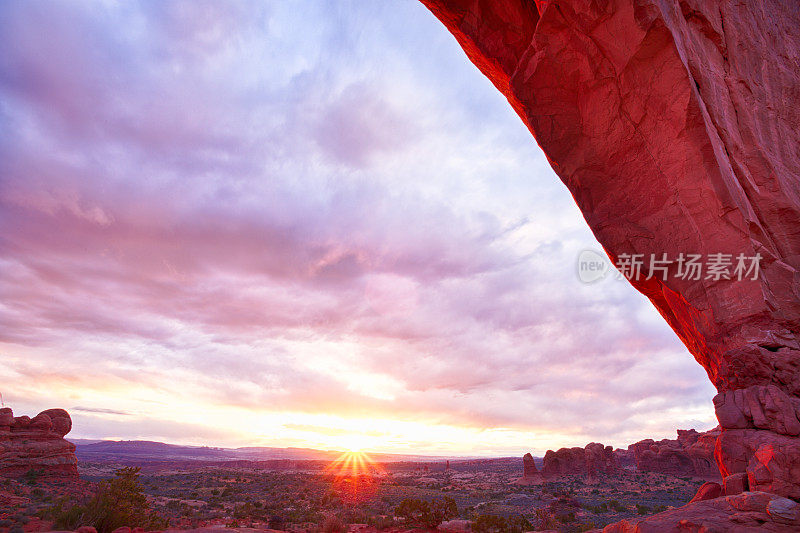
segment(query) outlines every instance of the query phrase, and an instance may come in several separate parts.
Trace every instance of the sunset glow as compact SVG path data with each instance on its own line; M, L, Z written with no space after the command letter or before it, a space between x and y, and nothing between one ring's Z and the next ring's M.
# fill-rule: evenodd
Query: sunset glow
M366 453L359 451L348 451L343 454L326 468L326 472L332 473L338 477L352 477L364 474L368 474L379 467Z
M376 494L380 479L375 475L383 472L383 468L365 453L360 451L349 451L344 453L326 468L325 472L332 476L332 485L345 503L355 503L371 499Z
M589 285L579 282L574 264L581 251L599 247L574 202L507 101L465 57L457 43L419 1L387 0L379 2L206 2L100 3L91 8L81 3L4 2L0 8L0 212L0 393L18 416L60 406L73 416L70 438L148 440L203 446L263 446L348 451L330 467L350 484L375 468L367 452L448 456L510 456L596 441L620 447L644 438L674 437L675 428L713 428L713 385L650 303L628 284L611 278Z

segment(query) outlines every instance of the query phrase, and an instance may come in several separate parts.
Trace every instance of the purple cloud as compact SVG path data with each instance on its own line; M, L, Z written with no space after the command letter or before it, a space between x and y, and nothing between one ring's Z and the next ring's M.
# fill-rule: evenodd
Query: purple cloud
M303 16L281 4L266 9L259 3L133 3L92 8L66 3L6 2L0 9L0 28L9 44L0 51L0 338L10 387L6 398L27 407L74 401L78 436L164 437L225 438L199 412L190 416L168 408L200 400L207 408L408 420L473 428L513 428L533 437L547 432L612 442L671 435L675 427L711 419L711 388L700 369L646 300L621 281L582 286L573 273L578 251L596 245L575 207L510 109L419 5L338 7L309 3ZM110 422L116 411L134 414Z

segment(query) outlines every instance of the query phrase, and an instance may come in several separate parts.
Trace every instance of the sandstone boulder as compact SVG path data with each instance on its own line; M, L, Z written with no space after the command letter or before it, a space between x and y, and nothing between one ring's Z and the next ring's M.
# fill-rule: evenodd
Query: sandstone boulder
M719 483L713 482L706 482L699 488L695 495L690 502L704 501L705 500L714 499L722 495L722 487Z
M32 419L26 416L14 417L11 408L0 409L0 475L19 475L31 470L39 470L49 475L60 475L77 477L77 462L74 445L63 438L71 428L71 418L66 411L59 409L52 409L41 413Z

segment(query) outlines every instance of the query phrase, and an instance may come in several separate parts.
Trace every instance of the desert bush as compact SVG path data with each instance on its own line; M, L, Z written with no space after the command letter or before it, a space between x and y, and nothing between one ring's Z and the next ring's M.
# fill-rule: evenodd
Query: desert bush
M41 511L40 516L45 519L53 520L55 529L62 530L74 530L83 524L83 520L85 513L85 507L70 502L66 496L57 500L54 505Z
M494 515L482 514L476 517L472 525L472 531L475 533L506 533L507 529L507 523L505 517Z
M617 512L622 512L626 511L626 509L624 505L623 505L618 501L614 499L615 500L610 500L608 503L608 507L612 509Z
M322 525L321 529L323 533L344 533L348 530L347 526L340 518L335 515L328 515L325 519Z
M513 516L508 518L501 516L486 514L481 514L473 521L472 529L474 533L521 533L525 531L529 531L533 529L533 525L523 516Z
M547 509L539 508L534 511L534 525L537 530L547 530L556 529L558 525L558 521L555 518Z
M382 530L390 528L394 526L395 522L393 518L385 516L372 516L367 520L367 524L379 530Z
M149 513L149 507L139 478L140 468L128 467L115 471L115 478L101 482L95 495L87 504L85 522L95 527L99 533L108 533L120 527L126 526L135 527L139 526L146 527L151 525L152 519Z
M411 526L431 528L435 528L444 521L456 517L459 513L454 499L450 497L442 497L430 501L407 498L401 501L395 511L395 516L404 522L404 524Z
M609 511L608 505L605 501L601 504L597 505L585 505L586 509L596 514L600 514L605 513Z

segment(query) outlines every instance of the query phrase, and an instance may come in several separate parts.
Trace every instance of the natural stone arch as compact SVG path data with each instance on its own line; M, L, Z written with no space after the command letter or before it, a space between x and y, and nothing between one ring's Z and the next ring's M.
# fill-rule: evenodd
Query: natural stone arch
M800 499L800 236L800 82L796 71L800 56L800 8L794 1L768 0L739 3L691 0L421 0L451 31L469 57L506 97L538 141L554 169L571 192L595 235L614 262L625 254L673 258L667 273L632 281L634 287L650 299L706 371L719 392L713 401L722 429L715 452L723 476L748 477L749 487ZM675 275L679 253L761 256L761 272L758 280L681 279Z

